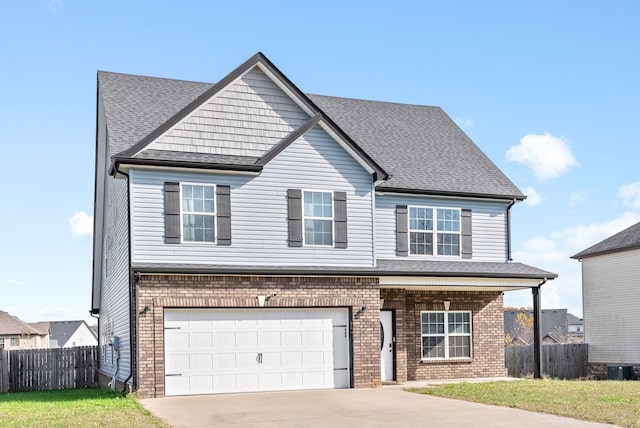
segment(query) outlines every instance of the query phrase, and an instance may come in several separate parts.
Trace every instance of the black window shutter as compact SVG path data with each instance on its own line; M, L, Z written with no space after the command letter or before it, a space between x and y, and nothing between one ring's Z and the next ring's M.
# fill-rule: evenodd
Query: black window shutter
M299 189L288 189L287 193L288 199L288 217L289 239L289 247L301 247L303 243L302 226L302 191Z
M408 238L408 207L405 205L396 205L396 256L408 256L408 249L409 245Z
M347 197L346 192L334 192L334 225L335 233L334 242L335 248L347 248Z
M164 182L164 200L165 208L164 212L165 220L165 243L171 244L180 243L181 238L180 223L180 184L176 182Z
M230 195L230 186L226 185L216 185L216 204L217 226L217 245L231 245L231 218Z
M461 209L461 237L462 241L461 250L461 254L462 258L467 259L472 258L472 211L469 209Z

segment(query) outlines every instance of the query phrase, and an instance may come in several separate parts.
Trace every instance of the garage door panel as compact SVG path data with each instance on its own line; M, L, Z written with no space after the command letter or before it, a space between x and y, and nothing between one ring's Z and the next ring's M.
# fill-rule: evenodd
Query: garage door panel
M236 348L247 348L256 349L258 345L258 331L238 331L236 334Z
M348 333L348 313L345 309L331 310L296 309L254 310L195 309L191 310L165 310L165 325L166 395L180 395L233 392L350 387L350 349Z

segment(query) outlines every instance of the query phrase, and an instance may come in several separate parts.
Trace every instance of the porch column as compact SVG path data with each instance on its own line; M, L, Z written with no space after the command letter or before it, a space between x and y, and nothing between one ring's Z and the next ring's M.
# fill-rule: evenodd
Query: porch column
M541 311L540 304L541 300L540 295L540 286L534 288L532 288L533 300L533 352L534 350L533 361L534 366L533 368L534 372L533 374L535 379L542 379L541 360L541 328L540 323Z

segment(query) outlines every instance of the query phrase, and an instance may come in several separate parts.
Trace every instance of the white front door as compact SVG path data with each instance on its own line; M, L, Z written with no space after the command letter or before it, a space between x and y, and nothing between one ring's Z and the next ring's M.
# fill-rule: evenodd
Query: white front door
M381 381L390 381L394 380L393 365L394 346L393 327L393 320L392 311L380 310L380 317L381 339Z
M239 392L330 388L346 388L350 387L348 311L344 309L166 309L165 314L165 395L182 395Z

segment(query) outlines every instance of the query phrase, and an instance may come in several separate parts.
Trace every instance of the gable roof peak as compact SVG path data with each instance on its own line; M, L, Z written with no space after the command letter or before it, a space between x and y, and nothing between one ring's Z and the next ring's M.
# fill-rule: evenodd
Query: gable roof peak
M640 248L640 222L635 224L599 242L571 257L571 258L575 259L612 253L620 251L636 249Z

